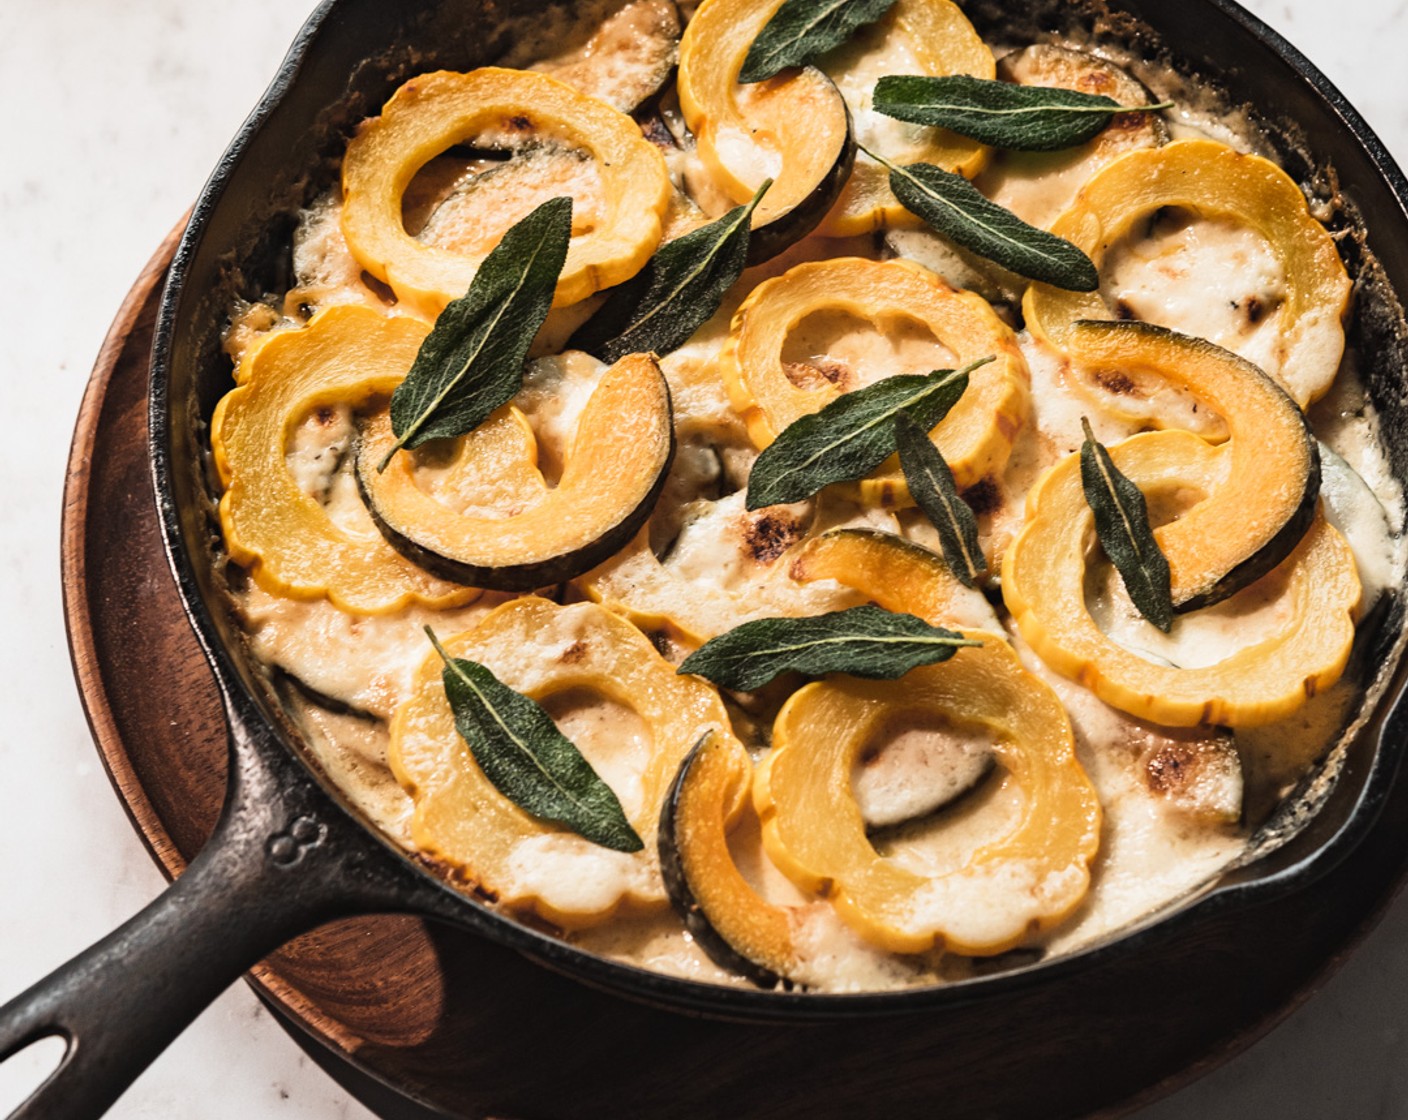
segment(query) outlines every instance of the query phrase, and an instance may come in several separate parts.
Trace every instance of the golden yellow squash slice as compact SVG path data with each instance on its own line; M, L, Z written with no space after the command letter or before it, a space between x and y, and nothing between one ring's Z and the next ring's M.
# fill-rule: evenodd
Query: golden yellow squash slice
M481 261L499 238L487 238L480 252L460 252L423 243L407 233L402 215L403 197L420 168L449 148L484 135L491 146L511 146L514 136L542 135L582 156L601 183L589 206L570 183L558 193L574 194L573 234L554 300L555 307L569 305L635 274L657 248L672 190L662 155L631 118L545 74L488 67L465 73L442 71L419 75L401 86L378 117L365 122L349 145L344 159L342 228L349 249L367 271L390 286L401 301L432 317L450 301L464 295ZM544 199L524 199L501 207L501 233Z
M1282 611L1273 629L1220 661L1194 669L1157 664L1118 645L1099 628L1086 601L1087 556L1094 536L1093 517L1082 491L1078 455L1070 455L1050 470L1029 494L1026 525L1004 555L1002 581L1004 599L1025 639L1054 670L1088 687L1105 702L1135 716L1168 726L1254 726L1282 718L1340 677L1349 656L1361 587L1352 553L1341 535L1318 514L1296 549L1268 578L1285 580L1279 594ZM1182 491L1213 493L1221 484L1220 451L1186 431L1139 434L1108 449L1117 467L1151 499Z
M783 0L703 0L681 38L677 87L684 120L695 137L699 156L722 192L735 203L747 202L767 178L773 182L753 214L753 228L781 247L812 230L831 207L849 172L854 151L846 102L828 77L813 67L785 72L763 82L741 85L736 80L752 43Z
M1262 235L1282 264L1287 294L1276 325L1280 333L1280 369L1272 372L1302 408L1327 392L1343 357L1344 327L1352 286L1330 235L1311 214L1304 195L1287 173L1269 161L1208 140L1188 140L1126 154L1105 166L1088 181L1071 208L1054 223L1051 231L1080 247L1099 267L1108 249L1161 207L1181 207L1203 217L1230 218ZM1073 293L1042 284L1032 284L1024 298L1024 314L1031 333L1061 352L1069 349L1071 329L1077 321L1114 318L1100 293Z
M1056 695L1022 668L1011 648L997 636L973 632L985 645L961 650L946 663L914 669L896 681L864 681L839 676L806 686L790 698L774 723L773 747L755 778L755 800L768 856L797 885L828 896L847 923L870 942L893 952L918 952L937 946L968 955L991 955L1013 948L1034 932L1055 926L1081 902L1089 886L1089 867L1099 845L1101 810L1094 790L1075 757L1071 726ZM852 770L876 735L893 720L936 717L991 732L998 763L1022 794L1019 820L947 874L921 875L879 855L866 836L865 824L851 784Z
M386 411L366 423L357 456L357 479L376 525L398 551L428 570L465 583L502 590L529 590L573 578L624 546L648 516L663 485L675 449L669 389L652 355L635 354L624 357L605 372L582 412L557 487L543 487L517 510L504 514L458 512L417 485L412 456L398 452L383 471L377 468L396 441Z
M1291 552L1315 516L1320 480L1318 449L1306 418L1287 393L1261 370L1214 344L1141 322L1077 323L1068 334L1070 353L1087 370L1120 378L1150 378L1188 391L1201 405L1223 419L1230 439L1219 447L1218 479L1206 496L1178 519L1157 529L1156 537L1170 565L1174 605L1181 611L1216 603L1270 571Z
M972 372L966 393L931 434L962 488L1004 468L1016 434L1028 416L1030 375L1012 332L985 301L972 293L956 291L931 272L911 262L836 258L801 264L758 286L738 309L718 365L732 403L747 424L751 438L761 450L795 420L821 409L845 391L824 376L800 383L784 359L788 341L804 320L817 315L859 319L880 333L895 322L917 324L932 334L954 369L991 355L995 360ZM908 488L893 458L856 486L863 502L887 506L911 506ZM928 368L890 372L930 372Z
M301 599L326 598L351 613L380 614L414 603L436 606L464 603L479 592L440 580L398 555L368 523L361 533L335 523L321 502L301 489L285 458L291 436L304 417L322 407L340 404L362 405L390 394L406 375L429 328L421 321L346 304L320 313L303 329L277 333L247 355L238 387L220 401L212 420L211 445L226 490L220 502L220 518L229 555L269 592ZM491 419L489 441L521 444L522 430L510 416Z
M432 653L420 668L413 693L393 719L389 757L395 775L415 801L411 835L417 848L458 868L472 882L510 908L532 911L563 928L584 928L606 920L621 907L659 907L665 903L655 840L664 799L684 757L703 734L710 731L726 745L738 746L719 695L701 679L679 676L634 626L592 603L563 606L530 596L502 605L473 629L443 642L449 655L482 663L507 685L552 709L554 697L589 701L577 726L598 728L590 737L568 734L618 796L632 826L646 844L636 853L613 852L526 813L489 783L457 729L442 685L440 657Z
M899 0L878 23L859 32L852 41L829 54L820 64L848 101L859 143L900 165L923 162L972 178L986 165L991 150L976 141L944 129L907 124L874 112L870 99L877 78L883 74L910 74L937 77L959 74L990 80L995 76L994 56L957 4L947 0ZM853 236L892 226L918 227L924 223L901 205L889 188L889 172L861 151L843 192L819 230L825 236Z

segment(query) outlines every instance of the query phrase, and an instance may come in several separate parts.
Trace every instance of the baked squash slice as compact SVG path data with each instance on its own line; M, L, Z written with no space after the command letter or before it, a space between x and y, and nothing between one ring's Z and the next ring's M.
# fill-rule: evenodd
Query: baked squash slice
M888 609L913 614L935 625L965 628L996 629L997 619L982 592L964 586L950 571L945 561L938 555L896 534L864 529L834 529L805 543L797 550L788 570L793 580L803 583L829 579L871 596Z
M413 455L394 454L383 472L378 466L397 441L387 411L369 418L357 451L357 478L367 507L381 532L397 551L428 571L474 586L513 591L530 590L576 577L625 545L649 515L665 481L676 448L669 389L653 356L633 353L606 370L582 412L557 487L542 490L520 510L504 516L457 512L417 485Z
M971 955L993 955L1018 945L1030 932L1055 926L1079 904L1089 886L1089 867L1099 846L1101 815L1097 794L1075 756L1071 724L1053 690L1024 669L1002 635L981 630L963 630L984 645L961 649L948 662L914 669L895 681L864 681L839 675L806 686L787 700L773 727L773 748L755 778L755 799L768 855L796 885L828 896L844 919L869 942L895 952L920 952L936 946ZM997 762L1024 793L1019 818L1007 834L981 848L961 867L938 877L924 877L878 855L866 836L866 825L852 787L852 769L877 735L888 723L936 717L992 732ZM889 610L912 613L934 624L951 624L955 595L966 591L937 558L896 537L837 533L814 541L792 566L798 579L837 578Z
M1283 608L1273 631L1214 664L1189 669L1156 663L1125 649L1100 630L1085 599L1087 559L1095 524L1082 490L1078 455L1070 455L1045 474L1028 496L1026 525L1004 555L1002 581L1004 599L1025 641L1057 672L1087 687L1108 704L1137 717L1168 726L1222 725L1236 728L1267 723L1293 712L1309 697L1338 681L1349 657L1361 588L1353 556L1344 538L1319 515L1274 576L1285 579L1279 596ZM1222 450L1185 431L1141 433L1109 448L1114 464L1151 500L1176 492L1214 493L1223 484ZM1236 492L1250 505L1257 496L1244 489Z
M848 102L859 143L900 165L924 162L972 179L986 164L991 150L976 141L944 129L910 125L874 112L870 100L878 73L901 73L937 77L961 74L989 80L995 76L994 56L958 6L950 0L898 0L875 26L861 31L853 42L833 51L822 65ZM892 226L919 227L924 223L899 203L889 186L889 170L861 152L839 199L819 230L825 236L853 236Z
M467 602L479 592L437 578L397 554L368 524L363 534L338 525L318 499L304 492L291 472L285 455L291 436L304 417L323 407L348 403L360 406L391 394L410 367L428 330L426 323L408 317L390 316L360 306L342 305L317 314L304 329L278 332L247 353L237 387L219 401L211 423L211 442L216 465L226 489L218 509L228 552L266 591L299 599L327 598L344 611L363 614L386 614L412 602L439 607ZM499 416L489 422L492 441L515 439L513 420Z
M966 393L931 433L962 489L1002 470L1029 411L1029 373L1012 332L980 296L955 290L922 266L900 260L878 262L857 258L838 258L800 264L755 288L734 315L729 338L719 356L719 370L733 404L745 421L756 447L765 448L790 424L835 400L843 390L822 377L804 387L791 379L783 357L788 338L806 318L821 313L859 318L883 331L887 323L902 319L922 325L951 353L954 369L991 355L995 360L972 372ZM867 504L902 507L914 504L894 458L853 487Z
M1245 155L1211 140L1184 140L1158 148L1131 152L1106 165L1085 184L1074 205L1053 224L1052 232L1076 244L1099 266L1107 250L1141 221L1163 207L1181 207L1202 216L1230 218L1262 235L1282 264L1287 294L1278 316L1280 369L1270 371L1302 408L1326 393L1340 365L1344 344L1343 322L1348 310L1352 286L1330 234L1310 213L1304 194L1282 169L1261 157ZM1059 351L1066 351L1075 322L1115 317L1099 293L1075 293L1035 283L1028 289L1023 306L1026 322L1033 335Z
M781 5L782 0L704 0L687 26L680 44L677 89L685 122L695 138L699 157L722 190L736 203L748 202L766 179L773 181L753 214L749 259L755 263L767 259L812 231L829 211L849 177L856 154L847 104L831 80L813 66L783 73L762 82L742 86L736 81L753 41Z
M992 955L1013 948L1032 933L1058 924L1080 903L1089 886L1089 867L1099 845L1101 813L1096 793L1075 757L1071 726L1056 695L1023 669L1011 647L995 635L974 632L985 644L961 650L945 664L916 668L896 681L866 681L840 676L805 686L786 702L773 727L773 746L755 780L755 802L770 859L799 887L828 896L840 914L864 939L893 952L912 953L939 947L967 955ZM993 733L998 763L1023 795L1016 824L948 873L923 876L879 855L867 838L864 819L851 786L851 772L874 737L893 720L937 717Z
M661 870L669 896L691 934L715 962L767 988L792 974L797 962L793 910L766 901L746 880L729 851L728 836L750 799L754 766L746 750L733 738L710 735L700 741L682 763L664 806L659 832Z
M626 709L645 729L638 737L602 733L595 744L577 743L586 754L590 745L615 757L587 756L600 774L612 780L630 823L646 843L642 852L610 851L556 825L536 819L500 793L483 774L458 731L443 688L440 658L431 653L418 673L414 690L392 722L389 760L396 777L415 802L410 832L417 848L458 868L468 880L509 908L533 912L564 929L583 928L605 921L620 908L659 908L666 902L654 840L666 795L684 757L705 732L742 751L730 732L727 714L715 689L697 678L678 676L636 628L590 602L564 606L527 596L498 607L473 629L443 642L448 654L482 663L509 686L543 704L564 693L598 697L609 702L602 719L610 720L610 704Z
M442 71L419 75L402 85L387 103L380 117L365 122L348 146L343 163L342 229L349 249L367 271L390 286L399 300L431 318L465 292L494 239L478 254L457 252L422 243L405 231L401 200L414 177L425 164L454 145L485 135L491 142L512 145L512 138L540 133L589 157L601 184L598 208L577 207L567 260L558 281L554 306L570 305L634 275L657 249L672 189L662 156L631 118L545 74L488 67L465 73ZM525 200L516 213L507 206L501 216L505 230L541 200Z
M1092 373L1152 378L1185 390L1223 420L1230 438L1213 455L1227 461L1218 465L1219 479L1199 502L1174 521L1157 529L1155 535L1170 565L1173 600L1176 610L1185 611L1219 602L1276 567L1300 541L1315 516L1320 484L1319 449L1305 416L1284 390L1261 370L1214 344L1141 322L1078 322L1067 334L1072 359Z

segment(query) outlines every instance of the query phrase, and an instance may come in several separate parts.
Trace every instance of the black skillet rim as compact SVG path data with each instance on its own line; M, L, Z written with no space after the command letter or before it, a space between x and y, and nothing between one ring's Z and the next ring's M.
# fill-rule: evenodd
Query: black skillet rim
M527 955L539 963L600 989L669 1009L754 1021L806 1022L950 1009L1068 977L1210 916L1284 895L1333 870L1359 843L1377 818L1398 770L1403 743L1390 742L1385 727L1407 708L1403 664L1359 735L1375 736L1371 770L1343 824L1331 837L1299 861L1268 874L1210 886L1074 953L997 973L930 987L876 993L807 993L737 988L681 979L600 957L501 915L417 865L350 807L342 795L275 726L279 747L295 758L309 779L362 830L367 845L380 845L397 856L407 875L407 895L428 882L446 897L447 907L429 917L447 919ZM273 81L220 160L201 193L171 265L161 299L152 354L149 409L152 471L164 548L188 619L236 714L256 727L267 723L260 703L243 685L207 609L173 495L172 424L168 395L173 339L186 276L209 221L242 154L299 75L324 26L339 8L339 0L323 0L302 28ZM1408 236L1408 180L1370 126L1337 89L1297 48L1233 0L1203 0L1204 4L1238 24L1277 54L1334 114L1368 156L1403 213Z

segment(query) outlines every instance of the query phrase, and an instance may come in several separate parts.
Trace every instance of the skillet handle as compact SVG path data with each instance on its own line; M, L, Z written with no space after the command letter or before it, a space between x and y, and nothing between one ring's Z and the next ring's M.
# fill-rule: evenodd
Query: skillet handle
M221 818L210 841L174 884L128 922L0 1009L0 1063L39 1039L59 1035L67 1041L66 1055L51 1076L11 1115L11 1120L86 1120L100 1116L209 1003L244 972L289 939L335 917L372 911L429 910L403 862L336 804L266 731L250 734L239 720L231 719L231 781Z

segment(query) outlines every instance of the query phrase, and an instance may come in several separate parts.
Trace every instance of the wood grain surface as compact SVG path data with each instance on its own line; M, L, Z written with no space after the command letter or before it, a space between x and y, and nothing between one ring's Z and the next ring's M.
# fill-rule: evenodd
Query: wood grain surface
M1308 995L1382 910L1404 872L1408 841L1408 792L1401 781L1387 811L1365 844L1333 874L1295 895L1150 939L1138 951L1018 996L947 1011L825 1026L742 1026L659 1011L598 992L457 929L403 917L374 916L335 923L291 943L249 974L254 989L299 1028L321 1064L386 1116L431 1115L424 1106L466 1117L914 1117L1027 1117L1114 1116L1185 1083L1250 1043ZM157 530L146 451L146 375L157 296L175 234L136 283L101 353L75 432L64 510L63 573L73 663L95 739L118 794L154 857L169 876L176 876L210 833L223 792L226 742L215 689L181 609Z

